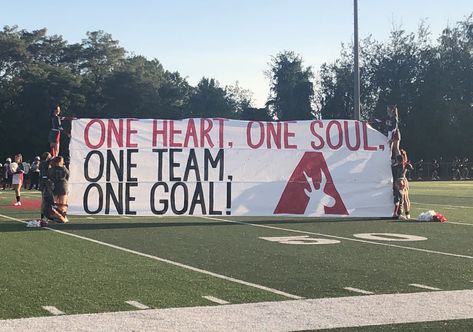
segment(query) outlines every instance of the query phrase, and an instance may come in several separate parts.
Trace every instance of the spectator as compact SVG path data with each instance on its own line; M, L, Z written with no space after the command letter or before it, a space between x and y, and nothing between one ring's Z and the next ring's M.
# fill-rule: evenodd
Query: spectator
M12 175L12 186L15 191L16 199L16 203L14 203L14 206L21 206L21 189L23 182L23 175L24 173L22 156L21 154L17 154L16 156L15 154L15 161L10 164L10 171Z
M435 181L438 180L440 180L439 172L440 168L440 165L436 158L435 160L434 158L432 165L432 174L431 179Z
M40 165L40 157L36 155L35 159L31 165L30 174L30 183L29 190L33 189L33 188L37 190L39 189L39 185Z
M6 158L6 160L4 164L2 176L3 176L3 187L2 189L4 190L11 185L11 175L10 168L11 158Z
M416 163L415 167L417 176L417 180L421 180L423 179L424 163L423 159L421 159Z

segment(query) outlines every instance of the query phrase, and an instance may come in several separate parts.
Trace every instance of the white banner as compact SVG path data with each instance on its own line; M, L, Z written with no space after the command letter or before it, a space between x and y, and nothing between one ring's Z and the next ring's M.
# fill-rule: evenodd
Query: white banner
M293 215L335 217L390 217L393 209L392 182L390 164L390 155L387 138L364 122L348 120L325 120L282 122L241 121L221 119L156 120L151 119L79 119L72 122L69 209L69 214L92 215L157 215L258 216Z

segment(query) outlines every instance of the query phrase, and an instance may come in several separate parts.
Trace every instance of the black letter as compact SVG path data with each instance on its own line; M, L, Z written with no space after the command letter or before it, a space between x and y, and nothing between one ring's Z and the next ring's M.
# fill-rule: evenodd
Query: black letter
M111 183L106 183L106 195L105 214L109 214L110 212L110 198L112 199L116 210L119 215L123 215L123 183L118 183L118 199L115 193Z
M136 215L136 211L131 211L130 208L130 201L135 201L135 197L134 196L130 196L130 187L137 187L138 185L138 183L134 182L136 183L126 183L125 186L125 214L128 215Z
M96 150L93 150L87 154L84 164L84 175L88 182L96 182L101 178L103 174L104 164L104 158L101 152ZM93 178L92 179L89 175L89 162L91 158L96 153L99 157L99 171L97 177Z
M206 208L205 204L204 195L202 187L202 183L198 182L197 181L195 191L192 199L189 214L193 216L194 210L197 204L200 204L202 213L204 215L206 215Z
M173 185L173 186L171 190L171 208L174 214L181 215L185 213L187 211L188 207L188 189L186 184L182 182L178 182ZM175 193L176 189L178 186L182 187L184 196L183 203L183 207L181 210L177 210L176 205L176 200Z
M128 149L127 152L127 182L136 182L137 180L137 178L135 178L131 177L131 170L132 168L136 168L137 165L132 163L131 162L132 153L136 153L140 151L137 149Z
M213 159L211 153L209 149L205 149L204 152L204 181L208 181L208 165L209 161L212 168L217 168L215 167L220 166L219 169L219 181L223 181L224 165L224 151L223 149L219 149L219 151L215 159Z
M169 178L171 182L174 181L181 181L181 178L179 177L174 177L174 168L179 167L180 165L180 163L174 162L174 153L177 152L182 152L182 149L170 149L169 170Z
M111 164L113 163L115 171L117 175L118 181L123 181L123 150L119 150L119 166L112 152L112 150L107 150L107 162L106 177L106 181L110 181L111 175Z
M158 161L157 159L158 165L158 181L162 181L162 167L163 153L169 151L166 149L154 149L151 151L159 153L158 154Z
M168 185L164 182L156 182L151 189L150 202L151 209L153 213L154 214L161 215L166 213L168 209L168 200L162 199L159 202L163 204L163 206L164 206L162 210L156 210L155 204L155 200L156 190L158 186L162 186L164 187L164 191L166 194L169 190Z
M95 214L99 213L102 209L103 205L103 192L99 184L95 183L91 183L86 189L84 193L83 200L83 204L85 212L89 214ZM88 200L89 193L92 188L97 188L99 197L98 202L98 207L96 210L92 211L89 209Z

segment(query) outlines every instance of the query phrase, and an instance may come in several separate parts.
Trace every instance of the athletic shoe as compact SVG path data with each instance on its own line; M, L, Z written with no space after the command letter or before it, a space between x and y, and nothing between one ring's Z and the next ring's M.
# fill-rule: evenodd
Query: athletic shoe
M21 206L21 201L17 201L19 202L14 203L14 206Z
M401 215L399 216L399 220L404 221L408 219L407 216Z
M407 214L406 217L407 219L411 219L411 218L410 214Z

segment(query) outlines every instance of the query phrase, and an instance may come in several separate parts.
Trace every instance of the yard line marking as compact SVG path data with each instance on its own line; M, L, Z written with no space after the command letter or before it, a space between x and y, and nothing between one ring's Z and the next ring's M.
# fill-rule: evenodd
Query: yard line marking
M236 221L217 218L212 217L200 216L202 218L212 220L221 221L238 224L257 227L272 229L289 232L305 234L321 236L332 238L341 239L349 241L364 243L397 248L430 253L462 258L473 259L473 256L443 252L433 250L411 247L392 244L376 242L365 240L332 235L328 234L319 233L285 228L273 226L264 225L256 224L240 221Z
M303 299L303 297L284 292L276 289L253 283L205 270L181 263L156 256L151 255L130 249L97 240L90 238L59 230L47 227L43 227L42 229L46 229L50 231L84 240L94 243L112 248L126 252L158 261L166 263L200 273L208 275L221 279L234 282L240 284L269 292L286 297L292 299ZM25 221L15 218L0 214L0 216L8 219L18 221L22 223L26 223Z
M270 302L162 309L155 309L143 311L131 311L27 318L6 320L0 320L0 331L41 331L48 332L52 330L63 331L77 330L98 331L203 331L207 332L218 331L293 331L327 329L356 327L457 320L462 319L473 319L473 307L470 302L473 297L473 290L462 290L458 291L421 292L398 294L391 294L312 299L276 302Z
M411 204L426 206L434 205L439 206L455 208L460 208L473 209L473 207L471 206L454 205L450 205L434 203L419 203L411 201Z
M419 288L431 290L440 291L441 289L434 287L429 286L421 284L417 284L413 283L414 284L408 284L411 286Z
M126 301L124 302L138 309L145 310L145 309L149 309L151 308L139 302L135 301Z
M348 287L344 287L345 290L353 291L354 292L363 294L370 295L374 294L374 292L372 292L356 288Z
M47 311L53 315L57 316L58 315L62 315L66 314L54 306L42 306L43 309Z
M211 296L202 296L202 298L206 299L212 302L220 304L228 304L231 303L224 300Z
M473 226L473 224L467 223L458 222L454 222L448 221L447 224L456 224L460 225Z

